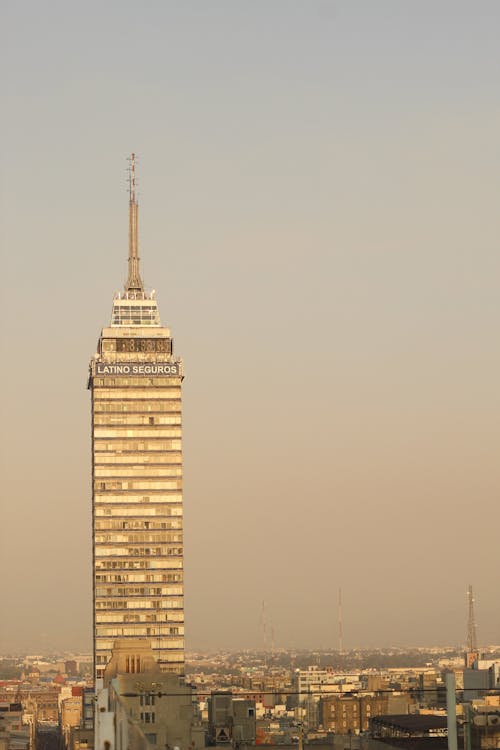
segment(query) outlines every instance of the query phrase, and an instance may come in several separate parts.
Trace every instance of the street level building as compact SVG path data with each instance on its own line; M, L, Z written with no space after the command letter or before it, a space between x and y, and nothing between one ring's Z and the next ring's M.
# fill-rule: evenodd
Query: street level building
M123 291L114 296L110 326L103 329L90 365L88 385L92 401L93 569L94 665L96 679L102 678L116 638L148 639L161 670L182 673L184 666L183 547L182 515L181 386L183 375L182 360L174 355L170 330L161 324L155 293L145 291L139 268L138 235L138 207L135 188L135 162L132 154L130 177L128 278ZM130 672L141 672L141 664L130 664Z
M153 654L150 643L147 639L116 639L111 658L104 672L104 688L98 692L97 699L98 710L96 714L96 750L102 750L103 744L100 740L107 739L110 743L110 750L149 750L149 748L191 750L205 746L205 730L197 722L193 688L185 683L184 677L173 673L167 674L161 671ZM131 671L134 663L136 671Z

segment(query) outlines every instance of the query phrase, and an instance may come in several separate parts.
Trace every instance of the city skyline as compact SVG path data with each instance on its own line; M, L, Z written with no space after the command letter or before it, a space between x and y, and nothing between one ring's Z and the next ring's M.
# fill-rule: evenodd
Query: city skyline
M90 647L92 615L88 400L83 377L97 332L109 315L109 294L126 280L125 161L131 149L139 152L144 284L155 288L189 368L185 405L186 575L187 648L260 646L262 600L279 648L337 645L337 590L343 588L344 647L466 642L466 584L474 584L479 645L500 640L497 554L500 505L498 392L499 348L498 91L500 10L494 2L423 4L320 2L271 3L266 9L222 2L210 6L153 3L141 12L130 3L69 9L60 3L4 8L5 64L9 72L2 164L2 247L7 283L2 296L4 369L2 391L4 520L1 537L3 569L18 572L3 583L4 618L0 638L6 649L47 644Z

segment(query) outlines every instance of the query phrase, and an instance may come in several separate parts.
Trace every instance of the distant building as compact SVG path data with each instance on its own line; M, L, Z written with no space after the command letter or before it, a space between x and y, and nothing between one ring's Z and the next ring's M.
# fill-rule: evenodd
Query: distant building
M444 683L440 672L433 670L427 670L419 674L419 683L418 696L420 705L429 708L443 708L446 704L446 692Z
M39 685L33 686L19 686L16 696L16 701L25 704L29 703L36 707L37 721L53 722L57 723L59 720L59 710L58 699L61 688L52 685L44 686ZM8 703L12 701L12 694L5 690L0 690L0 702Z
M83 705L82 695L74 695L66 698L61 701L60 714L61 735L65 746L69 746L71 730L81 725Z
M208 699L208 731L210 743L216 745L242 743L247 744L254 744L256 739L256 706L253 700L238 697L229 692L214 692Z
M370 720L369 729L372 737L385 739L390 738L442 738L447 737L447 715L421 714L406 714L404 715L385 715L374 717Z
M315 666L311 666L306 669L300 669L296 670L293 676L293 685L302 700L307 694L318 695L322 693L337 692L348 692L361 689L362 685L359 673L349 673L337 672L332 669L321 669Z
M78 665L76 661L77 660L68 660L66 661L65 662L65 671L68 676L76 676L78 672Z
M21 703L0 702L0 750L30 750L33 746L33 730L32 725L23 723L23 708Z
M494 668L485 669L463 669L463 698L465 702L469 702L475 699L482 698L488 690L495 687L495 673Z
M336 672L332 669L321 669L315 666L311 666L306 669L297 669L293 675L292 686L296 695L293 696L291 701L287 701L288 706L298 706L297 719L302 721L307 729L316 729L320 723L319 708L320 698L325 694L339 694L353 692L362 688L362 683L358 673L342 673Z
M320 701L320 723L324 730L332 731L338 734L358 734L368 730L371 718L387 713L389 704L389 695L374 695L347 696L343 695L322 697Z

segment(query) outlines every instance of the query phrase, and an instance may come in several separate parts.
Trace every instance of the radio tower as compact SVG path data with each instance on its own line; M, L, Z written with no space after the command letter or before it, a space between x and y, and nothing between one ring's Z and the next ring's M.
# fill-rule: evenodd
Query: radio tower
M479 658L479 654L477 644L477 637L474 610L474 599L472 585L468 585L467 590L468 620L467 629L467 643L465 657L465 664L466 668L476 668Z
M474 598L472 585L469 585L467 589L468 616L467 639L467 649L468 653L477 653L477 636L474 609Z
M263 599L262 603L261 618L262 636L263 640L264 660L265 667L267 668L267 630L266 607L265 602Z
M343 589L339 588L338 593L338 639L339 653L342 654L343 650L343 629L342 606L342 590Z

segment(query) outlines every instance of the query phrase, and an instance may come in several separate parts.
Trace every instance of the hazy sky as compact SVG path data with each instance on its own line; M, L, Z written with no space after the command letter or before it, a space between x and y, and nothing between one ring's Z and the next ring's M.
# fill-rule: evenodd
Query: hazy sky
M162 321L172 328L177 353L184 357L187 648L260 646L262 600L278 647L337 647L337 587L343 587L345 647L463 643L466 630L465 585L475 585L479 641L500 643L499 551L500 547L500 254L499 250L500 100L500 3L492 1L426 0L170 0L87 2L11 0L2 9L1 245L2 249L2 377L1 648L91 648L91 566L90 405L85 376L101 327L109 322L113 291L121 288L126 274L127 238L126 156L139 153L140 237L143 277L158 293Z

